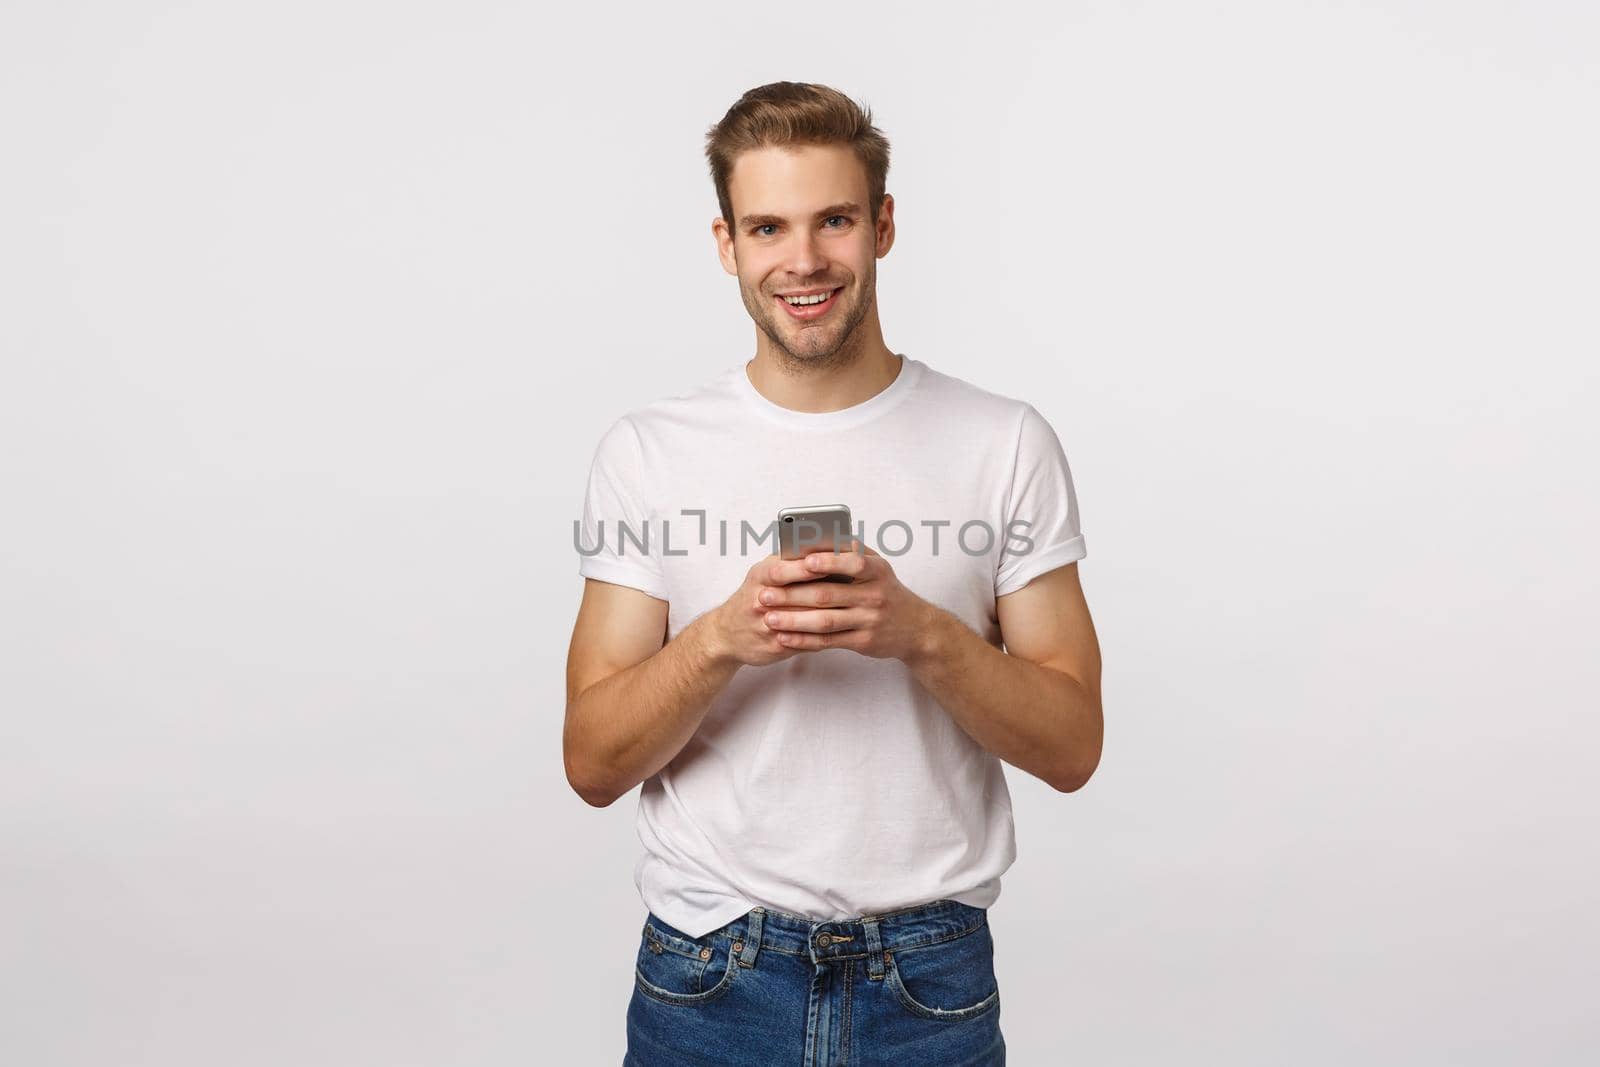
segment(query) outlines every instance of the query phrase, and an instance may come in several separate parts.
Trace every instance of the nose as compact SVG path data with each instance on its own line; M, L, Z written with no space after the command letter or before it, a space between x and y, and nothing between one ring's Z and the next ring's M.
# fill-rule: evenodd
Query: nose
M819 272L825 265L825 258L817 241L817 235L807 227L797 230L790 244L789 267L791 272L800 277L805 277Z

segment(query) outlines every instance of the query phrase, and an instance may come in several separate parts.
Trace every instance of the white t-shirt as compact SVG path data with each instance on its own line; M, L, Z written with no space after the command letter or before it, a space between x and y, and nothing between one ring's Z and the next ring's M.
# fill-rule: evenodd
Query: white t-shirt
M1086 554L1071 473L1057 434L1031 404L995 394L904 356L896 380L868 400L842 410L805 414L775 405L753 388L742 362L691 393L651 402L619 418L603 435L592 459L578 547L582 576L636 588L669 603L667 640L736 591L752 564L776 551L776 515L781 507L848 504L858 538L886 557L901 582L1001 648L995 599ZM988 908L1016 854L1010 797L1001 761L972 740L899 661L825 648L762 667L742 666L713 702L696 733L670 763L641 784L637 823L643 849L634 880L648 909L693 937L710 932L758 905L822 921L870 915L943 898Z

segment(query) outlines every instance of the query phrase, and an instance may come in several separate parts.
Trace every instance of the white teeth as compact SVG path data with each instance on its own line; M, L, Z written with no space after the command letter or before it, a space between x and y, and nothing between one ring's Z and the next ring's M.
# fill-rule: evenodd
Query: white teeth
M808 296L790 297L784 295L783 299L792 306L805 306L824 302L831 294L831 292Z

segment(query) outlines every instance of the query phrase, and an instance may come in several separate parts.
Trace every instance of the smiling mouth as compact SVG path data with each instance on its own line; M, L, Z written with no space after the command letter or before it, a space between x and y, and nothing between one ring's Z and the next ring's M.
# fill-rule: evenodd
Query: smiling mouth
M827 313L835 303L837 295L842 291L842 286L834 289L813 291L801 294L775 295L774 299L782 305L791 317L802 320L815 319Z

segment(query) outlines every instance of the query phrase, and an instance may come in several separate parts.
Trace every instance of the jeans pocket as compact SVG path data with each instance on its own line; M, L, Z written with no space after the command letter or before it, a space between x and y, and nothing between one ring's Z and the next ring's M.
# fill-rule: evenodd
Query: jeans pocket
M913 1015L932 1020L957 1021L973 1018L995 1008L999 1001L999 989L994 968L992 935L985 917L978 925L951 938L930 944L895 950L889 953L885 981L903 1007Z
M717 931L700 938L693 938L666 924L651 912L643 925L636 963L636 984L642 994L663 1003L687 1007L707 1003L725 994L733 980L736 968L728 937Z

